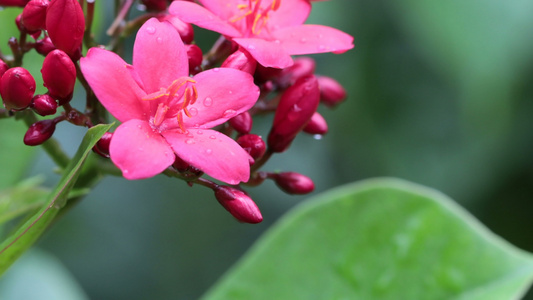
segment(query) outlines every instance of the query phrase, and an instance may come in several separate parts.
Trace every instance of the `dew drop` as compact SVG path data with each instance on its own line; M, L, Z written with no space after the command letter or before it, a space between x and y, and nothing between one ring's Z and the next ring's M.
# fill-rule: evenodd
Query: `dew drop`
M193 138L194 136L192 133L188 132L186 133L186 137Z
M141 125L137 125L138 128L142 128L142 126Z
M294 104L292 108L290 110L287 116L290 121L295 121L299 116L302 109L296 104Z
M202 135L203 133L203 131L202 130L198 130L197 133L198 135Z
M254 50L257 48L253 45L249 45L246 47L250 50Z
M210 139L216 139L216 136L214 135L209 136Z
M232 92L230 89L229 94L233 94L233 90Z
M313 135L313 138L316 140L321 140L323 137L324 136L320 134L317 134Z
M149 25L146 29L147 33L152 34L153 34L157 31L156 30L154 27L150 26Z
M156 39L157 43L162 44L163 43L163 39L161 37L157 37Z
M226 119L227 118L233 117L236 113L236 111L231 109L229 109L227 110L223 113L223 115Z
M319 51L323 51L326 50L326 46L324 45L319 45L318 48Z
M192 139L186 139L185 143L190 145L195 144L195 141Z
M213 104L213 100L209 97L206 97L203 102L204 106L209 107Z
M319 39L323 38L323 35L322 34L318 34L317 36Z
M305 38L301 38L300 41L302 43L306 43L307 41L307 39Z
M207 149L206 152L206 154L210 155L211 153L212 155L212 149Z
M215 72L219 72L220 69L218 68L214 68L213 71Z
M198 115L198 111L197 108L193 107L192 106L189 110L189 112L191 116L195 116Z

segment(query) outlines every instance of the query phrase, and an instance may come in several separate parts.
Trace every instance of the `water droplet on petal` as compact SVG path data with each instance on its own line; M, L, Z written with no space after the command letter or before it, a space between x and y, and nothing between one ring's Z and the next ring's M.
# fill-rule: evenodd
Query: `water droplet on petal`
M185 143L190 145L195 144L195 141L192 139L187 139L186 138Z
M323 35L322 34L318 34L317 36L319 39L323 38Z
M153 34L157 31L156 30L154 27L150 26L146 27L146 29L147 33L152 34Z
M198 135L202 135L203 133L203 131L202 130L198 130L197 133Z
M216 139L216 136L214 135L209 136L210 139Z
M319 45L318 48L319 51L323 51L326 50L326 46L324 45Z
M232 92L230 89L229 94L233 94L233 90Z
M306 43L307 41L307 39L305 38L301 38L300 41L302 43Z
M162 44L163 43L163 39L161 37L157 37L156 39L157 43Z
M203 102L204 106L209 107L213 104L213 100L209 97L206 97Z
M220 69L218 68L214 68L213 71L215 72L219 72Z
M192 138L195 136L193 134L187 131L186 133L186 137Z
M253 45L249 45L246 47L250 50L254 50L257 48Z
M197 108L193 107L192 106L189 110L189 112L191 116L195 116L198 115L198 111Z
M139 129L143 127L139 124L139 125L136 126L139 128Z
M226 110L223 114L223 115L225 118L229 118L233 117L236 113L236 111L231 109Z
M299 116L302 109L296 104L294 104L292 108L290 110L287 116L287 118L291 121L295 121Z
M207 149L206 152L206 154L210 155L211 153L212 155L212 150L211 149Z

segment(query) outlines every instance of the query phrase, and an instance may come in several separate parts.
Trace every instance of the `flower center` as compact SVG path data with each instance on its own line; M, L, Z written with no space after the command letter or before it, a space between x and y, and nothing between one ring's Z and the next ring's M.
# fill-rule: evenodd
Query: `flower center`
M248 0L248 4L241 4L237 5L239 12L236 16L231 19L230 18L230 22L235 23L244 19L245 19L245 27L249 30L247 32L257 36L266 25L269 18L269 12L278 10L281 2L281 0L273 0L271 4L265 7L261 7L262 0Z
M189 110L188 106L194 104L199 96L195 85L196 81L189 77L181 77L172 82L172 84L167 88L162 88L158 91L145 96L141 100L150 101L159 100L156 107L156 103L153 104L153 116L150 121L157 127L161 125L164 120L170 117L176 116L177 118L180 129L184 132L186 131L183 121L183 117L184 113L189 118L193 116Z

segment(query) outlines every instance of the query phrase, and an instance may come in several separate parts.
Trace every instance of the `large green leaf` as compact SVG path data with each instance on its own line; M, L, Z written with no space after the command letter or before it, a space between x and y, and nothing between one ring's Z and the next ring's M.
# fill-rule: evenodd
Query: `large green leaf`
M377 179L343 187L323 194L293 210L258 241L248 254L203 299L430 299L515 299L523 294L533 279L533 257L515 248L491 233L470 215L445 196L435 191L403 181L390 179Z
M11 188L0 191L0 226L9 221L39 208L45 203L49 190L38 186L43 181L39 178L32 178L22 182Z
M62 177L58 184L48 198L44 206L27 220L5 240L0 245L0 275L26 250L32 245L48 226L65 203L70 191L74 185L82 169L83 163L93 147L103 134L110 129L112 125L98 125L89 129L75 155L69 164L65 169Z

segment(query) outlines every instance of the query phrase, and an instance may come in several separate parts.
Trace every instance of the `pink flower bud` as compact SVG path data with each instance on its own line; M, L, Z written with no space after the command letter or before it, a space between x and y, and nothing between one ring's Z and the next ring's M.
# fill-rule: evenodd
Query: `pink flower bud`
M307 194L313 191L315 187L313 181L308 177L298 173L294 172L282 172L284 173L274 174L273 178L278 187L284 191L289 194Z
M77 0L52 0L47 8L46 19L46 27L49 36L56 48L62 50L75 60L79 59L80 49L82 42L85 29L85 24L84 15L81 6Z
M264 141L260 136L253 134L247 134L242 136L237 139L237 143L247 152L248 152L253 159L256 160L260 159L264 154L266 150L266 146Z
M55 50L56 48L49 37L47 36L42 39L36 42L34 47L36 51L40 54L44 56L48 55L51 51Z
M9 67L4 61L0 60L0 78L2 77L5 72L9 69Z
M324 76L317 77L319 85L320 91L320 98L322 103L329 107L333 107L343 101L346 97L346 91L337 81L332 78Z
M31 74L25 69L21 67L16 67L7 70L0 79L0 93L6 109L22 110L29 106L33 97L35 91L36 85L35 81Z
M203 58L203 54L201 49L196 45L195 44L191 44L189 45L185 45L187 52L189 65L189 69L190 73L195 74L199 73L201 71L200 67L202 63Z
M161 21L166 21L172 25L178 32L182 40L185 44L190 44L194 39L194 31L192 25L188 23L186 23L182 21L178 18L174 16L170 15L165 15L157 18Z
M229 120L229 124L238 132L242 134L247 134L251 131L253 123L253 121L252 117L249 112L246 111L234 117Z
M254 224L259 223L263 220L261 213L259 209L252 199L242 191L228 186L219 186L214 189L216 198L220 204L238 220L242 222L250 223Z
M14 6L23 7L27 4L29 0L0 0L0 6Z
M303 131L310 134L314 134L323 135L327 133L328 131L328 125L325 119L317 112L315 112L308 123L307 124L303 129Z
M69 56L65 52L56 49L49 53L44 60L42 69L41 70L44 86L47 87L51 96L63 102L70 100L72 96L73 91L76 78L76 70L74 64Z
M281 152L285 151L296 136L309 121L317 109L319 102L319 92L317 79L313 76L307 76L297 80L295 84L287 89L282 95L275 114L273 125L268 137L268 145L272 152Z
M55 130L56 126L56 122L53 120L43 120L35 123L30 126L24 137L24 144L31 146L36 146L42 144L52 136Z
M141 0L141 2L146 8L146 10L151 11L162 11L166 10L167 6L166 0Z
M52 115L56 113L58 105L55 99L53 99L50 95L46 94L42 95L36 95L33 99L31 104L31 108L38 114L42 116Z
M25 27L29 31L37 31L45 28L46 12L49 2L48 0L31 0L24 8L22 15L22 21Z
M253 75L255 71L257 63L255 59L246 51L241 51L243 50L239 49L233 53L222 63L221 67L238 69L239 70L249 73Z
M113 134L114 133L106 132L100 139L93 148L93 152L94 151L98 154L106 158L109 158L109 147Z

